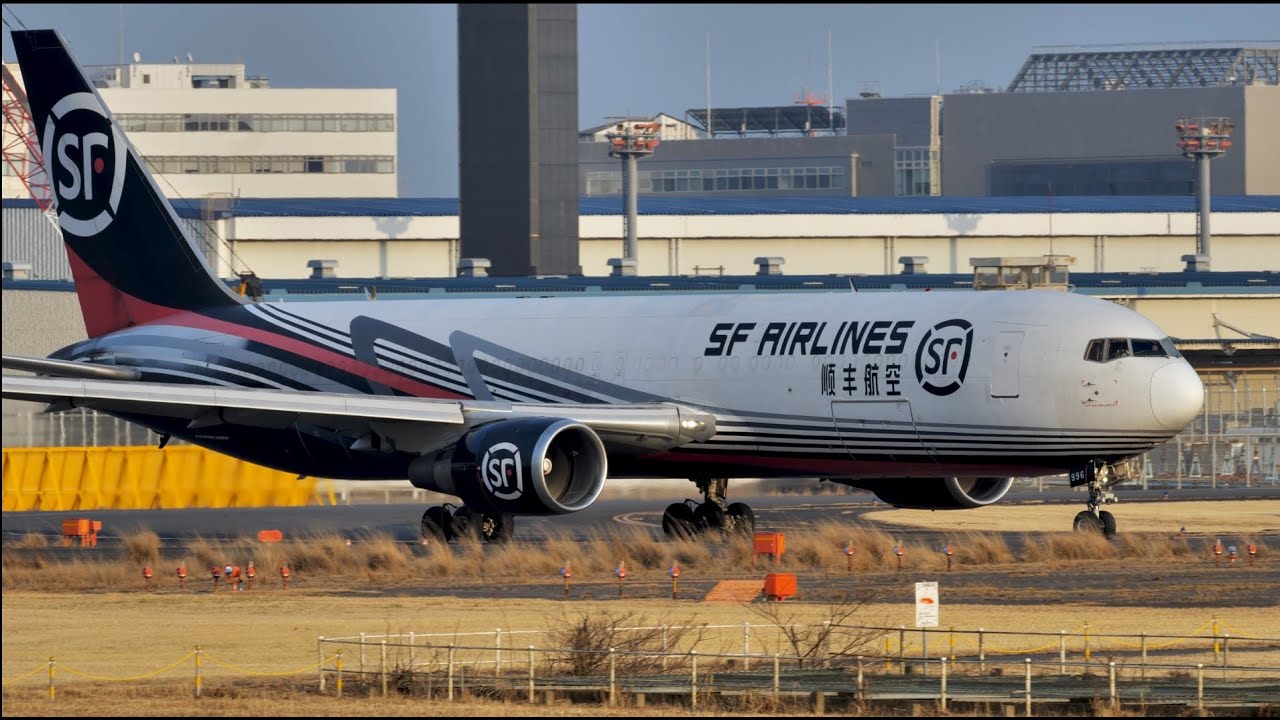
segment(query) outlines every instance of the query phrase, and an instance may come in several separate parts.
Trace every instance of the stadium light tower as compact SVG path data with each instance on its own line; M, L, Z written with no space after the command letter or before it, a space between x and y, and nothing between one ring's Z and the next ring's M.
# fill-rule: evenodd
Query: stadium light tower
M624 226L625 243L624 248L624 258L638 263L637 252L637 162L639 158L650 155L659 143L658 134L661 129L661 124L656 122L634 123L624 121L616 124L613 130L605 135L610 144L610 156L622 159L623 165Z
M1175 126L1180 136L1178 144L1185 157L1195 160L1197 164L1198 223L1199 227L1196 256L1184 256L1184 261L1188 261L1188 269L1210 270L1210 178L1209 161L1224 154L1231 144L1230 136L1234 126L1233 120L1225 117L1180 118Z

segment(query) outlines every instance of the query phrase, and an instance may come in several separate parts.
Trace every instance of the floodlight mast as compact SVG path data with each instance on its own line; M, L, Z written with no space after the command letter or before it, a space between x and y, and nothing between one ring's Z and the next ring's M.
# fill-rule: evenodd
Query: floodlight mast
M610 144L610 156L622 159L623 163L622 177L624 204L624 258L638 263L637 230L637 162L639 158L650 155L659 143L658 135L661 129L661 124L656 122L639 122L619 121L613 130L605 135Z
M1231 145L1230 135L1235 125L1231 119L1224 117L1185 117L1178 120L1175 127L1180 137L1178 144L1185 157L1195 160L1197 164L1197 208L1199 229L1196 252L1197 256L1194 260L1195 270L1210 270L1210 176L1209 161L1224 154Z

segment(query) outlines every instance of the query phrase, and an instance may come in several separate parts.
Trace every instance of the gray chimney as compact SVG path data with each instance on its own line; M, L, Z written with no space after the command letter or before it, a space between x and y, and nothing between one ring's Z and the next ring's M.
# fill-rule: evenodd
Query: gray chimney
M461 258L458 263L457 272L457 277L488 277L488 270L491 266L491 261L486 258Z
M17 262L3 261L3 280L23 280L30 279L32 265L30 262L16 261Z
M929 259L927 256L901 256L898 261L903 265L902 274L906 275L923 274L927 274L926 265Z
M638 261L634 258L609 258L606 263L612 268L610 275L612 277L629 277L637 275L637 271Z
M330 259L312 259L307 262L307 267L311 268L310 279L335 278L338 261Z
M756 257L754 261L758 268L756 275L760 276L771 275L782 275L781 265L785 263L785 259L781 257Z

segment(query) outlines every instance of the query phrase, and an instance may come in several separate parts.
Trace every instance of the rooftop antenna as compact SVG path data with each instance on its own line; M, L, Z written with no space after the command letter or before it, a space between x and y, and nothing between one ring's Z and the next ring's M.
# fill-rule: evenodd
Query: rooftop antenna
M125 63L125 27L124 4L122 3L118 5L119 17L119 64L122 65Z
M827 37L828 51L828 91L827 95L828 99L828 109L829 131L833 136L835 134L834 121L833 75L832 48L832 34L829 28Z
M935 94L941 95L940 64L940 38L935 35L935 72L936 90Z
M711 84L711 55L710 32L706 32L706 85L707 107L707 118L706 122L708 139L712 139L714 136L712 117Z
M1053 186L1052 182L1048 182L1048 215L1049 237L1049 254L1053 255L1053 249L1054 237L1052 223L1053 215Z

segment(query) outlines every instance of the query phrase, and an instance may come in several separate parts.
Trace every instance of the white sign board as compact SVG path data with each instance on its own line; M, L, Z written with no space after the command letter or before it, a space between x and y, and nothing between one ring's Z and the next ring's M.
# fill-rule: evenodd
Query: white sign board
M939 609L938 582L916 582L915 587L916 609L916 628L936 627L939 625Z

